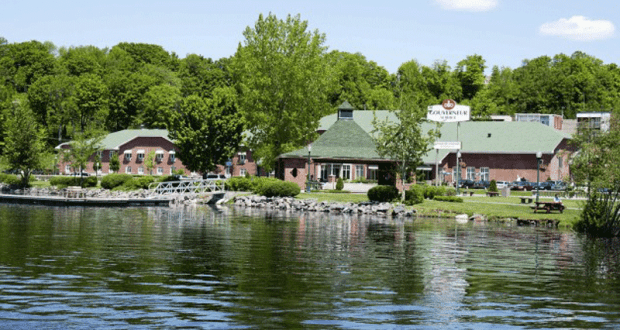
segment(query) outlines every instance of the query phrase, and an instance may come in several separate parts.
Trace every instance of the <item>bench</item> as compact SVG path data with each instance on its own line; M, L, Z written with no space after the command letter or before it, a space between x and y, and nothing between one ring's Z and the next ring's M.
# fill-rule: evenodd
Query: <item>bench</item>
M531 207L534 211L535 214L538 210L545 210L547 214L548 213L552 213L550 212L553 211L557 210L561 213L563 213L564 208L565 209L564 205L560 202L535 202L536 205Z
M486 195L490 197L495 197L499 196L499 192L492 192L488 191L487 193L486 191Z
M532 203L534 198L531 196L521 196L520 199L521 199L521 203L525 204L528 203L526 204Z

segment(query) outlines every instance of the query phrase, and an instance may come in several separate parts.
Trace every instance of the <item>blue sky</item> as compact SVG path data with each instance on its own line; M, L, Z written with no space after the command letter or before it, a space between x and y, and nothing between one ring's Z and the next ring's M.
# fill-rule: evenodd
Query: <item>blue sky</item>
M59 46L72 46L93 45L99 47L111 47L120 42L137 42L158 44L181 57L193 53L216 59L233 55L239 43L243 41L242 31L248 26L253 26L260 14L273 13L283 19L288 14L300 14L302 19L308 21L311 28L326 34L326 44L330 50L358 52L394 73L402 63L414 59L425 65L432 65L435 60L446 60L453 67L468 55L479 54L486 60L489 68L495 65L515 68L521 65L522 60L561 53L570 54L578 50L601 59L605 63L620 63L620 44L617 31L620 18L620 5L617 1L549 0L487 0L327 1L322 0L304 1L289 0L247 1L237 0L203 1L194 0L158 1L107 0L103 1L47 1L3 0L0 34L10 42L19 42L31 40L50 41Z

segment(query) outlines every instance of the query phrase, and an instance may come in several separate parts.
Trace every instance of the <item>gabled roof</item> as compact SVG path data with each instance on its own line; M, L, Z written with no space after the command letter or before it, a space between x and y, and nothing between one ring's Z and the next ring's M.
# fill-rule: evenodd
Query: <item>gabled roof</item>
M138 137L160 137L172 142L168 136L168 131L164 129L130 129L126 130L123 130L108 134L101 142L101 147L105 150L118 150L120 146ZM66 145L68 143L64 143L56 147L58 150L62 145Z
M552 154L561 142L565 139L571 139L570 135L537 122L504 122L482 121L471 121L459 123L444 123L441 128L441 137L436 141L462 141L461 153L515 154L534 154L540 151L546 154ZM398 121L394 112L386 110L354 110L353 115L353 120L348 122L354 122L370 136L375 127L371 123L375 117L379 120L387 119L394 122ZM336 114L323 117L320 121L319 130L325 130L324 135L329 133L332 127L339 122ZM422 158L425 164L434 164L437 151L433 150ZM434 122L423 122L422 127L424 133L436 127ZM456 150L439 150L438 156L439 162L447 155ZM301 150L281 156L303 155ZM347 148L352 149L357 143L354 139ZM307 156L307 149L303 149L305 153ZM457 125L458 127L458 140L457 137Z
M311 157L316 158L360 159L381 159L377 153L371 136L354 121L350 120L338 120L331 127L316 140L312 143L311 152ZM308 155L308 147L281 155L280 157L304 157Z

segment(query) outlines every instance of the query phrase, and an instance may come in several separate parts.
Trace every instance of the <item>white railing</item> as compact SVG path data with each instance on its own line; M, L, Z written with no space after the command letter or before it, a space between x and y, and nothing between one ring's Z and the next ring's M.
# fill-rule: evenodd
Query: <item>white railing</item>
M225 192L226 190L224 181L220 180L183 180L181 181L175 181L152 183L148 186L152 196L153 195L180 194L198 194L202 193Z

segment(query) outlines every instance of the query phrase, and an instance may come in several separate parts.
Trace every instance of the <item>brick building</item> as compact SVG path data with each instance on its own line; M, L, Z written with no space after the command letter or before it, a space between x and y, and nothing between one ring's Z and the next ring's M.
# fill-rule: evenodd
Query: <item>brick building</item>
M571 136L551 127L535 122L485 122L444 123L441 128L441 137L438 141L461 141L462 145L459 171L461 179L514 181L520 178L524 178L529 181L536 181L537 171L537 153L542 152L540 180L562 180L570 175L569 158L573 150L568 142ZM280 178L298 183L304 189L307 174L322 181L329 182L342 178L346 180L354 180L362 177L369 180L376 180L380 184L395 181L388 170L393 161L377 156L371 134L374 129L372 119L396 121L396 116L390 111L353 110L347 103L339 108L338 113L322 118L318 132L323 134L308 147L284 154L279 157ZM418 171L424 173L428 182L439 181L445 183L453 183L456 178L456 150L433 150L423 157L423 166L418 167ZM435 127L435 123L423 123L423 131L426 132ZM312 160L309 167L307 159Z

